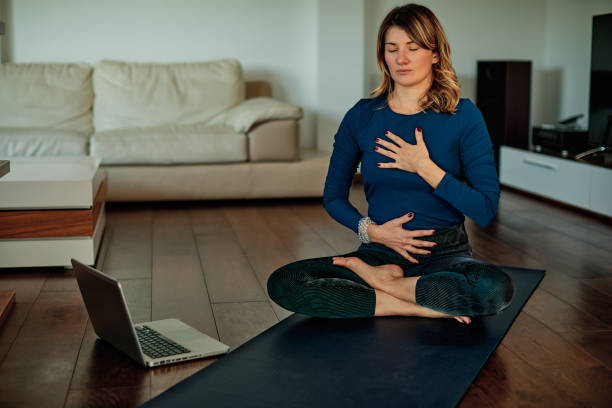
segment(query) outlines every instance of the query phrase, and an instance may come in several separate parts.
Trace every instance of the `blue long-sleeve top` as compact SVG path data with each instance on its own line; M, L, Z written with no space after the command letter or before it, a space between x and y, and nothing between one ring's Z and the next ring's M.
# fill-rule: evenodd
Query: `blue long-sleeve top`
M345 115L336 134L324 189L324 205L330 216L343 225L357 232L359 220L363 217L348 199L354 173L360 161L368 207L368 216L379 225L414 211L414 218L402 226L408 230L440 228L463 222L465 214L481 226L487 226L494 218L497 211L500 191L492 145L484 119L479 109L467 98L460 98L455 114L436 112L430 109L411 115L395 113L386 103L386 93L374 98L361 99ZM374 150L377 138L392 142L384 133L388 130L409 143L416 144L415 128L420 126L431 160L447 173L435 189L416 173L394 168L378 168L377 163L394 161ZM375 109L383 105L384 109Z

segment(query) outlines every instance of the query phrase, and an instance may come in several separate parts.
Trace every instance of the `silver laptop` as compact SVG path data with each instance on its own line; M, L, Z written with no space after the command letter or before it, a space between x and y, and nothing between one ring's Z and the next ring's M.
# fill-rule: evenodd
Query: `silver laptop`
M119 282L111 277L72 258L71 261L82 296L94 329L97 335L144 366L151 367L227 353L230 347L176 319L168 319L136 324L133 323Z

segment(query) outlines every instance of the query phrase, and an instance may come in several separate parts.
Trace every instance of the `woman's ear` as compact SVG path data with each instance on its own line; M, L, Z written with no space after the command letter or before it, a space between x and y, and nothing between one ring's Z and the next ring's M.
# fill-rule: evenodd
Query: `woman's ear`
M432 55L432 64L440 62L439 61L439 54L436 52L435 51Z

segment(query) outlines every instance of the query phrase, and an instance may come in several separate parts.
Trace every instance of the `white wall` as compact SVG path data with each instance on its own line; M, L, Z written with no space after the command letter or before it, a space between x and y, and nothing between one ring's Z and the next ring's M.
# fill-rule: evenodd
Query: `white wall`
M318 19L318 39L317 43L318 53L317 86L318 91L317 146L323 150L332 151L333 138L343 117L349 108L363 97L365 73L364 58L364 23L365 19L364 10L364 0L323 0L319 2Z
M235 56L242 62L246 79L263 79L271 82L274 97L304 106L305 117L301 124L302 145L329 149L335 132L344 114L359 98L368 96L379 80L376 64L376 36L379 24L390 9L407 1L386 0L160 0L0 0L0 10L8 26L3 49L5 62L83 61L93 63L106 58L136 61L195 61ZM450 41L452 61L457 72L463 96L475 100L477 59L527 59L532 61L531 125L555 121L576 113L585 113L580 125L587 126L591 28L592 15L612 12L612 3L608 0L460 0L421 0L438 16Z

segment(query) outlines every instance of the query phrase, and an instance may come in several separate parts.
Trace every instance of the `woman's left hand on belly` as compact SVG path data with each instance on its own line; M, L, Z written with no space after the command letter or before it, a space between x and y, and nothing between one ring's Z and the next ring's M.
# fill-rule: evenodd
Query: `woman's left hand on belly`
M368 227L368 235L371 241L382 244L392 249L409 261L415 263L419 263L418 260L411 256L410 253L421 254L426 255L432 252L418 247L432 247L438 245L434 242L416 239L419 237L434 235L435 230L407 230L403 228L403 224L410 222L414 217L414 213L410 213L401 217L388 221L382 225L370 224Z
M407 142L398 136L387 130L385 134L392 142L381 139L376 139L376 143L384 147L375 146L375 151L396 161L393 162L378 163L378 167L383 168L396 168L410 172L418 173L419 169L426 165L430 158L428 150L424 141L422 131L416 127L415 132L416 144L414 145Z

